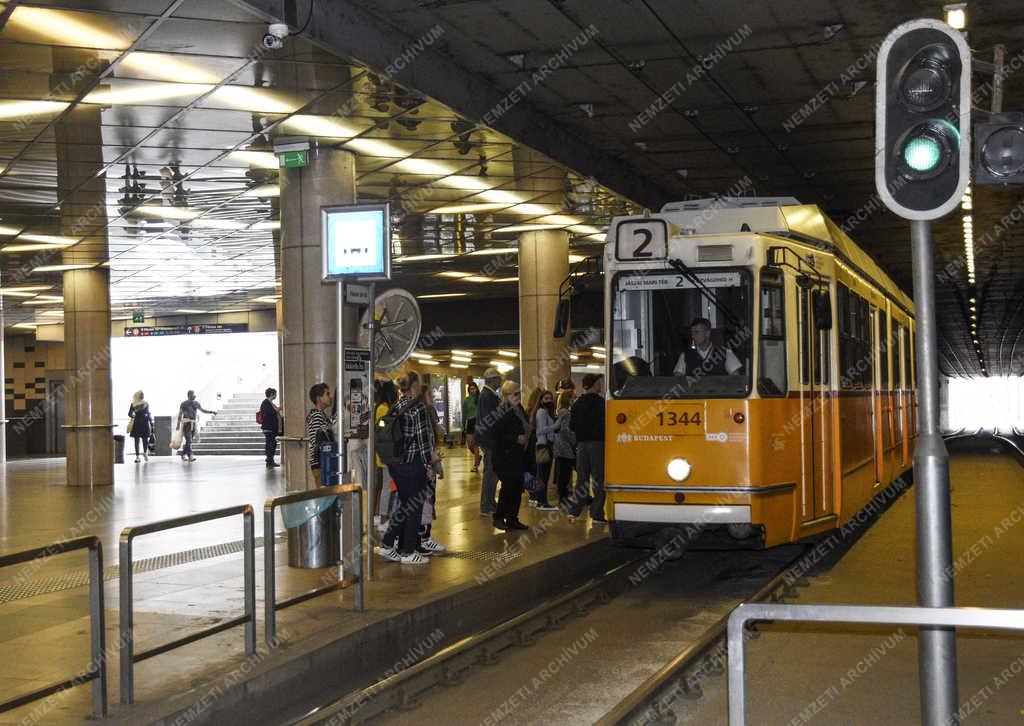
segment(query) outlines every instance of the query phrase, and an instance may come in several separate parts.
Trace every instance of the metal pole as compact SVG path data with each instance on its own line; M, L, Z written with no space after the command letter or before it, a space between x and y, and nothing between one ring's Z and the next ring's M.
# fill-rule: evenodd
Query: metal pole
M336 427L337 431L339 485L344 483L343 473L346 469L346 459L344 421L344 380L345 358L344 323L344 305L345 285L344 280L338 280L337 287L337 388L335 394L335 406L337 413ZM326 486L330 482L321 482Z
M265 606L264 611L265 633L265 641L269 647L276 636L276 611L275 607L276 599L274 530L274 506L270 504L264 507L264 592Z
M244 609L248 619L245 624L245 642L246 652L251 655L256 652L256 610L255 577L255 539L254 512L250 509L243 514L244 576L244 596L245 600ZM273 539L265 542L266 547L273 548Z
M991 110L993 114L1002 113L1005 50L1005 46L1001 44L994 45L993 76L993 85L991 105Z
M92 662L91 667L96 669L96 677L92 683L93 715L98 718L106 716L108 708L107 697L107 664L105 620L102 545L98 540L95 547L89 549L90 579L90 635Z
M939 400L937 334L935 312L933 243L931 233L931 221L911 221L913 281L917 326L918 434L914 463L916 491L918 581L918 601L922 607L949 607L954 606L948 454L939 429ZM921 626L920 632L919 667L922 721L925 726L955 726L959 721L957 715L958 703L956 642L955 630L945 627Z
M0 410L0 465L6 464L7 459L6 400L4 396ZM2 296L0 296L0 372L5 371L5 319Z
M349 519L355 530L355 540L357 548L361 548L363 536L362 517L362 507L363 491L352 492L350 506L351 514ZM361 612L365 609L364 594L364 571L362 551L359 557L353 559L357 564L356 579L354 587L354 609Z
M119 545L119 583L120 677L120 702L125 705L131 705L134 700L133 665L134 666L132 568L132 542L130 536L126 536L122 533Z
M368 580L373 580L373 554L370 540L373 526L373 502L376 491L378 470L376 466L375 439L375 414L376 406L374 381L376 361L375 350L376 341L375 282L370 282L368 286L368 307L369 387L369 411L367 453L367 476L365 502L365 532L366 542L364 546L366 576Z

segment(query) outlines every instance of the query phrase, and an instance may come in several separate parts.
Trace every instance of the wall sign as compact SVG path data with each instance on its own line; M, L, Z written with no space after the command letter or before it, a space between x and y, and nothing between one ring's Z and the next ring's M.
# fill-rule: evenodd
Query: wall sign
M143 337L177 335L214 334L243 333L248 332L248 323L231 323L229 324L201 324L166 326L149 326L143 327L131 326L125 327L124 337Z
M344 406L344 438L349 439L364 439L368 437L370 412L370 388L369 365L370 357L369 350L364 348L346 348L345 353L343 402Z

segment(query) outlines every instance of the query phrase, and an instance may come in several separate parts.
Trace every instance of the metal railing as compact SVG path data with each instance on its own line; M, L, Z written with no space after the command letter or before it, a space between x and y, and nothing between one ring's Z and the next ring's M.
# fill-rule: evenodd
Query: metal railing
M820 622L947 627L970 627L1024 631L1024 610L964 608L945 608L845 605L794 605L774 603L768 604L740 604L729 617L727 638L728 656L728 686L729 726L746 726L745 663L745 643L744 632L748 622L758 621Z
M34 691L0 703L0 712L5 712L58 692L77 686L88 681L92 681L92 707L94 716L101 717L107 715L107 682L105 640L105 618L103 584L102 544L97 536L86 536L33 549L0 556L0 568L83 549L89 549L90 625L90 644L91 660L85 672L70 679L43 687Z
M120 698L122 705L134 703L134 664L244 623L245 627L245 647L247 654L255 654L256 644L255 553L254 514L252 506L245 504L124 528L120 536L119 548L120 608ZM244 586L244 615L136 654L134 650L133 613L133 575L132 548L133 540L139 536L232 516L243 515ZM265 544L267 549L273 550L273 532Z
M343 508L355 535L356 548L349 558L344 552L338 571L339 577L343 578L343 566L349 561L355 565L356 571L351 582L353 588L354 610L360 611L364 610L362 539L363 541L361 502L362 486L358 484L346 484L312 489L267 499L264 506L264 584L265 640L270 645L276 636L276 612L322 594L347 587L349 583L342 579L292 597L280 602L276 601L276 579L275 574L276 556L273 544L274 532L274 509L283 505L331 496L350 495L352 502Z

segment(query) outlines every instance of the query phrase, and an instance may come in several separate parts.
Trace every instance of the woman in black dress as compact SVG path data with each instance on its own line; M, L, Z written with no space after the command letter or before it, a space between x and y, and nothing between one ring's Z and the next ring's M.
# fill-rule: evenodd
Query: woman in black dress
M502 401L497 410L498 418L492 426L490 432L494 445L494 468L501 485L498 502L493 521L495 527L502 530L515 529L529 529L518 518L523 488L529 430L526 414L521 404L521 392L519 382L505 381L501 387Z
M134 441L135 453L135 463L140 463L140 439L142 443L142 456L148 461L149 440L152 430L152 423L149 405L144 398L143 391L139 390L134 395L129 409L130 427L130 434Z

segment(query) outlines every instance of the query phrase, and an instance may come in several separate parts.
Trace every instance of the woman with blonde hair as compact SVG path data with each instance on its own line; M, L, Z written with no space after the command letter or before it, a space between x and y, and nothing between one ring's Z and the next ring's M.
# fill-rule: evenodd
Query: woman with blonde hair
M519 520L518 514L520 509L527 458L527 448L530 437L526 413L521 404L521 388L518 382L509 380L504 382L501 387L502 400L496 411L497 418L490 429L493 438L494 454L494 468L501 485L498 502L493 521L494 527L504 530L514 529L520 530L529 528Z
M143 391L139 390L135 392L128 412L129 420L127 431L134 441L135 455L135 463L140 463L140 439L142 442L142 455L148 463L149 440L152 430L152 423L149 405L145 400Z

